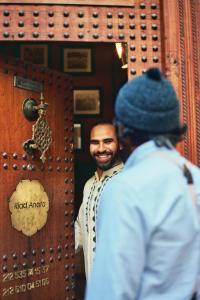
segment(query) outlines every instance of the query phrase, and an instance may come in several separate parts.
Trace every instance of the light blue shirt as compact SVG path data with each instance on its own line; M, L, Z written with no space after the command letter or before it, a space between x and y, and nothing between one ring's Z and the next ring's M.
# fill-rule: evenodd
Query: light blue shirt
M110 181L103 192L98 213L97 244L93 268L87 287L86 300L189 300L198 284L198 274L200 269L200 170L191 164L190 168L195 184L198 205L195 209L186 179L180 166L187 161L175 149L157 148L152 140L137 148L131 155L125 165L123 171Z

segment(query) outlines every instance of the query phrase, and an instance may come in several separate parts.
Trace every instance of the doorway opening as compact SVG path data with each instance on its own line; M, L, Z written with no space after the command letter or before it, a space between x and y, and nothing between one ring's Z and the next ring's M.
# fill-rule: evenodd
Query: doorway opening
M82 195L84 184L93 174L95 168L89 154L89 136L91 127L98 122L105 121L112 121L114 116L114 105L116 96L121 86L128 80L127 69L122 69L122 62L117 55L116 48L114 43L91 43L81 42L83 43L73 42L69 43L63 42L50 42L52 43L39 42L35 43L31 42L3 42L0 49L0 54L18 58L25 62L30 63L64 73L69 74L72 79L73 86L74 108L72 108L74 124L74 131L75 135L74 144L74 179L75 184L74 207L74 218L75 220L82 200ZM83 262L81 259L77 261L77 299L83 299L83 295L85 283L84 275Z

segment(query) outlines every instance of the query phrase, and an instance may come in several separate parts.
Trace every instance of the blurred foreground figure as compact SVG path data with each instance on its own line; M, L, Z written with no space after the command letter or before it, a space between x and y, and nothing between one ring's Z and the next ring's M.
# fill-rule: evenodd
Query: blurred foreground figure
M180 124L179 103L172 84L160 73L159 69L153 68L147 71L145 75L140 76L124 85L118 94L115 109L119 137L129 157L122 172L107 184L102 195L97 222L97 240L96 253L93 268L87 289L86 300L189 300L195 295L200 299L198 278L200 267L200 216L199 212L200 198L200 172L198 168L189 162L175 150L175 146L183 137L187 127Z

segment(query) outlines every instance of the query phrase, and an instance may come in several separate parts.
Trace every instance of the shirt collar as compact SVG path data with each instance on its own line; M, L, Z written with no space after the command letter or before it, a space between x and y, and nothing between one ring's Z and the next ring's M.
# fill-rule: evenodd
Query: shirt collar
M160 151L168 151L177 153L176 149L174 148L171 150L170 150L165 147L160 147L156 146L155 142L152 140L141 145L135 149L129 157L125 164L125 168L127 168L134 164L138 163L139 162L145 158L145 157L154 152L159 150Z
M123 162L119 162L118 164L109 169L105 171L104 170L100 179L99 178L97 171L95 172L95 176L98 181L103 180L101 179L105 178L105 176L111 177L112 176L114 172L116 172L120 171L123 167Z

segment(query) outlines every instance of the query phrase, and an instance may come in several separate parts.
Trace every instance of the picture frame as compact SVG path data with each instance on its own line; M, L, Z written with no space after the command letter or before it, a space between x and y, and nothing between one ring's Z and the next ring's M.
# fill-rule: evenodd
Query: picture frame
M74 114L77 115L98 115L100 114L101 102L101 92L99 88L85 88L83 89L74 89L73 92L73 96Z
M76 48L73 47L69 48L64 48L63 51L63 71L66 72L76 74L76 73L79 74L81 73L88 74L92 73L92 49L90 48L84 48L78 47Z
M42 44L24 44L20 46L20 59L24 61L25 62L29 62L37 65L43 67L48 67L48 45Z
M83 138L82 127L82 123L78 122L80 123L74 123L74 134L73 138L74 146L74 150L82 150L83 146Z

